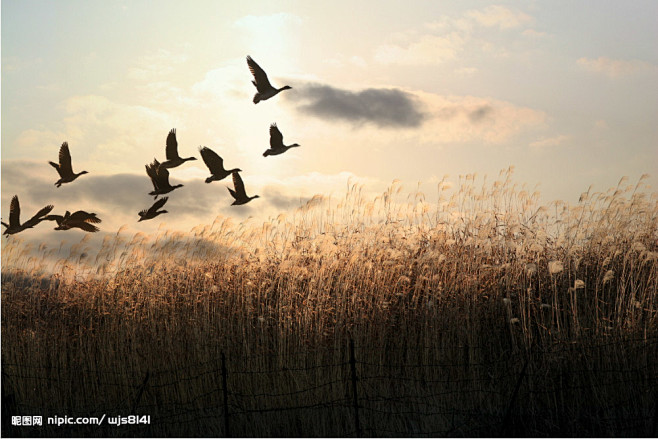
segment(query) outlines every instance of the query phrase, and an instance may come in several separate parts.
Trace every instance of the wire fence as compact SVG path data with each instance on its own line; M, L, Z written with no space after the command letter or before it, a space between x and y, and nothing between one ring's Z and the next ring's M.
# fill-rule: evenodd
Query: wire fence
M349 437L390 436L395 437L528 435L533 436L615 435L628 436L658 436L658 338L589 345L564 345L543 349L503 353L489 361L469 361L468 353L481 348L464 346L463 361L454 361L454 354L444 361L434 361L442 352L417 348L401 356L397 348L355 345L351 340L335 352L304 351L285 355L219 356L216 360L180 367L128 374L123 370L80 369L72 371L61 367L2 363L3 436L140 436L332 436ZM87 425L49 425L51 418L103 416L149 416L149 423L121 425ZM15 425L16 416L42 415L42 426ZM69 395L63 400L56 398L46 399L43 395L63 393ZM421 361L410 361L416 355Z

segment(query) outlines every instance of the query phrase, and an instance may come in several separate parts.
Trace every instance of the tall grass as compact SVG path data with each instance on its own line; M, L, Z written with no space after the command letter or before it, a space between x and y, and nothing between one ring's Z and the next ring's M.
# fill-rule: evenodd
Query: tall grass
M561 201L541 206L538 195L513 182L511 167L490 183L471 174L461 178L456 188L441 180L435 194L404 193L398 181L377 197L367 198L358 185L350 184L342 200L317 196L297 210L260 223L220 217L185 234L161 230L151 237L140 233L129 238L121 229L94 251L84 239L54 265L55 275L46 275L45 262L18 241L8 243L2 254L2 362L18 378L4 377L16 400L45 414L94 409L106 411L134 398L134 388L102 386L100 376L112 372L117 383L137 385L147 372L181 370L218 361L221 351L229 357L232 371L329 363L345 360L347 339L353 338L363 362L374 365L451 363L465 366L449 374L456 381L485 376L503 376L510 366L496 362L513 354L548 353L535 372L549 377L557 363L594 369L648 367L650 352L627 357L623 340L653 340L658 334L658 196L643 188L643 179L631 186L623 178L617 187L603 193L584 192L575 206ZM327 423L297 425L284 415L265 422L241 424L243 435L278 435L271 425L287 426L283 434L336 435ZM337 372L314 370L274 380L253 374L233 384L245 392L267 386L288 391L299 382L318 382ZM161 413L164 402L201 394L205 385L190 381L174 393L144 395L151 414ZM485 413L500 413L508 397L487 397L454 395L446 404L466 404ZM621 341L603 355L583 358L577 349L550 354L558 346L593 346L609 340ZM624 382L606 389L596 397L620 402L630 394ZM553 423L560 412L555 401L524 408L535 417L541 409ZM568 408L573 416L595 416L588 403L573 395ZM155 434L184 434L190 430L160 427L150 431ZM492 364L477 372L468 364ZM635 402L644 410L651 396ZM405 371L415 377L436 372ZM501 379L500 387L513 384Z

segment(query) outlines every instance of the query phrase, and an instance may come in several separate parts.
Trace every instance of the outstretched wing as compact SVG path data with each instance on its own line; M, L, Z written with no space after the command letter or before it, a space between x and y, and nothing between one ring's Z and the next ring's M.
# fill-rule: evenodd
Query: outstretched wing
M48 205L39 211L31 218L27 221L24 225L28 227L32 227L42 221L47 219L46 215L50 213L54 207L53 205Z
M158 190L159 186L158 177L158 173L159 163L156 158L155 160L154 158L154 162L150 164L145 165L146 171L151 180L155 190Z
M55 168L60 175L61 177L60 167L61 166L57 163L50 161L48 163Z
M270 127L270 146L274 149L278 149L282 147L283 147L283 136L282 134L275 123L273 123Z
M68 144L69 143L65 142L60 146L59 157L59 166L58 170L65 175L73 173L71 161L71 157Z
M72 227L76 227L81 229L87 232L96 232L100 229L92 224L82 221L77 221L75 222L71 222L70 225Z
M169 181L169 172L166 167L162 166L159 163L156 170L157 174L157 180L159 187L166 187L170 186Z
M153 213L155 213L158 209L162 208L167 201L169 197L164 197L154 202L156 203L154 203L148 210L148 212Z
M212 174L224 171L223 160L221 157L208 147L204 147L199 150L203 160L206 165Z
M167 160L179 159L178 149L178 145L176 137L176 130L172 129L169 133L167 137L166 144L166 156Z
M249 56L247 56L247 63L250 70L255 79L253 82L259 92L262 92L272 88L272 87L264 70Z
M18 226L20 223L20 206L18 196L14 195L12 198L10 205L9 224L11 226Z
M246 197L246 194L244 184L238 172L233 172L232 177L235 189L235 193L231 190L232 195L242 198Z
M78 222L99 223L103 221L97 217L95 213L88 213L84 211L79 210L70 215L69 220L73 222Z
M48 215L44 217L40 220L54 221L59 225L63 221L64 217L61 215Z

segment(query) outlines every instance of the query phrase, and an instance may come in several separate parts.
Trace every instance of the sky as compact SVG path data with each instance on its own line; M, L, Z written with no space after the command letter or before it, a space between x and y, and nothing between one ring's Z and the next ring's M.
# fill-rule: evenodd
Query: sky
M357 1L221 1L3 0L1 4L2 216L6 220L12 195L19 195L23 221L46 204L55 204L54 213L83 209L103 217L102 231L113 232L123 224L136 231L151 232L162 226L183 230L212 221L218 215L233 217L270 216L293 209L317 193L342 197L348 182L360 182L368 192L381 193L396 178L406 187L433 194L442 177L456 183L461 175L474 173L494 179L500 170L515 166L514 180L539 191L543 201L564 200L573 204L588 187L604 192L626 175L632 183L645 173L652 192L658 184L658 1L474 1L409 0L405 2ZM143 166L156 158L163 162L166 135L176 127L180 155L199 158L171 170L170 182L185 185L169 195L168 214L137 224L137 212L152 205L151 184ZM205 145L221 155L227 168L240 168L248 195L261 195L245 206L231 206L230 179L205 185L208 173L197 149ZM244 58L249 55L261 65L275 86L293 86L272 99L254 105L252 78ZM61 143L69 143L74 171L89 171L74 182L56 188L57 173L46 162L56 161ZM278 156L264 157L271 123L277 123L286 142L302 145ZM44 223L21 234L47 239L80 238L83 231L54 232Z

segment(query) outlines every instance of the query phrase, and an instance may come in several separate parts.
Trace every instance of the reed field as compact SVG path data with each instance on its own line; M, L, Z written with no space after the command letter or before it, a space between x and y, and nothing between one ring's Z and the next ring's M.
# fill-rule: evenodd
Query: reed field
M396 181L380 196L366 196L359 185L349 183L344 196L316 196L300 208L263 222L222 217L184 233L164 230L131 236L121 230L105 238L100 249L90 247L88 235L64 254L58 248L33 248L12 236L2 250L2 355L3 435L30 436L352 436L646 436L655 436L658 421L658 195L639 182L622 181L607 192L584 192L577 203L556 202L542 205L538 194L515 182L510 168L493 180L467 175L452 187L442 180L432 192L409 191ZM6 423L11 414L51 416L150 415L150 425L10 427Z

